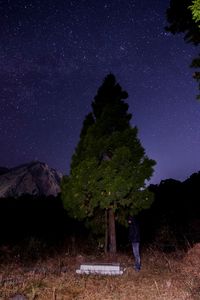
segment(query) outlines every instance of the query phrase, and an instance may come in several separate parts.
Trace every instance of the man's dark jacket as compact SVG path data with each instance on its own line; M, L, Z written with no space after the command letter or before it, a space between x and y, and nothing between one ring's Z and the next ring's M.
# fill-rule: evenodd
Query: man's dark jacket
M134 217L129 217L128 221L129 227L129 238L130 242L140 242L140 233L138 220Z

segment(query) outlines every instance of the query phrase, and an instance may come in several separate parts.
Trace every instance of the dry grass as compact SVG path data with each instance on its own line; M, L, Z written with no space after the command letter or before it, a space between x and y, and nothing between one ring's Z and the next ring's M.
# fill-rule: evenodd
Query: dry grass
M120 254L113 258L101 256L80 255L73 256L66 253L59 254L53 257L49 257L45 260L28 263L18 262L14 260L2 263L0 267L0 300L11 299L16 295L24 295L26 299L53 300L92 299L97 300L126 300L131 299L144 300L165 300L200 299L200 279L199 275L196 271L200 264L193 266L193 269L189 268L191 261L191 254L189 251L185 257L180 256L179 251L175 254L165 254L156 250L150 249L143 251L142 260L143 264L142 269L139 273L135 272L133 268L133 260L130 252L126 255ZM120 262L121 266L125 268L124 274L121 276L77 275L75 271L82 262L112 262Z

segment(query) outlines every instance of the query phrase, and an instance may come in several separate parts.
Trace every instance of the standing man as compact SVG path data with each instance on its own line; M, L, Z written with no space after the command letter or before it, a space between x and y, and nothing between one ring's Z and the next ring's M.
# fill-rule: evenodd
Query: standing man
M132 249L135 261L135 263L134 267L136 271L140 271L141 267L140 248L139 250L140 244L140 233L138 221L136 217L131 216L130 215L128 219L129 231L129 239L132 245Z

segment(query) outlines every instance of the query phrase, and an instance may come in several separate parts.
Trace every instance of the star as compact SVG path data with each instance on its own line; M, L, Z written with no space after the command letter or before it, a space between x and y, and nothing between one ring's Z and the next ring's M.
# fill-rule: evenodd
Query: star
M192 77L193 70L189 68L192 59L197 54L197 50L184 43L183 39L165 32L167 0L155 2L151 0L137 1L129 0L125 3L121 0L101 2L80 0L66 1L62 0L58 1L49 0L48 3L41 0L1 2L0 63L0 89L1 93L0 104L0 140L1 148L0 165L14 166L31 161L36 157L65 173L69 173L71 157L79 140L79 136L84 118L91 110L91 104L104 77L111 72L115 74L118 82L129 94L128 100L129 110L133 115L132 124L138 127L140 140L149 156L156 160L159 167L155 167L155 174L152 180L156 182L168 176L176 175L178 179L183 178L194 171L194 164L198 170L200 164L199 153L200 140L197 134L199 126L200 107L195 100L197 92L195 83ZM177 175L184 164L188 165L187 172ZM167 159L171 160L171 166L166 165ZM163 152L167 158L163 162Z

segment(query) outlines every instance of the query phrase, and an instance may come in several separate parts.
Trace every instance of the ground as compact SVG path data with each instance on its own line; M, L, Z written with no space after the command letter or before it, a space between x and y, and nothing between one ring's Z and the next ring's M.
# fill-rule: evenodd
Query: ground
M82 299L103 300L126 300L131 299L140 300L165 300L200 299L200 273L199 269L200 261L200 244L197 244L187 252L179 251L167 254L157 249L149 248L142 251L142 270L136 273L133 268L133 259L130 251L125 254L119 253L114 257L104 256L103 254L93 255L87 255L83 253L70 253L66 251L35 260L34 262L23 261L23 258L14 257L9 249L0 249L8 254L6 258L2 260L0 268L0 299L17 299L62 300ZM119 262L124 269L124 274L120 276L79 275L74 272L79 267L82 262Z

